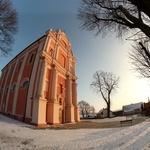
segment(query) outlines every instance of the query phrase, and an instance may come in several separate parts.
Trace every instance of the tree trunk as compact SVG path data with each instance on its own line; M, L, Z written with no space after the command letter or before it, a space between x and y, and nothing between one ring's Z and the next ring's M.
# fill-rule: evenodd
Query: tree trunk
M137 6L137 8L141 11L143 11L146 15L150 17L150 8L149 10L150 6L150 1L148 0L127 0L130 1L133 5Z
M84 111L82 109L82 116L84 119Z
M107 118L111 117L110 116L110 103L107 103Z
M85 113L86 111L86 118L88 118L88 113L86 109Z

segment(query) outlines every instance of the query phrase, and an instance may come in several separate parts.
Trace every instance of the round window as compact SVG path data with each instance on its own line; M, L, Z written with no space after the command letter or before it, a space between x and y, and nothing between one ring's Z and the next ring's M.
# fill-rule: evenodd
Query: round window
M26 81L24 81L21 87L22 88L26 88L28 86L29 82L27 79Z

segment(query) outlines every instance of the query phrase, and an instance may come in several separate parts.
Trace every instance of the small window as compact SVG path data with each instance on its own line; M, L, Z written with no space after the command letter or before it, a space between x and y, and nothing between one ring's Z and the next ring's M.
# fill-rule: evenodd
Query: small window
M52 48L50 51L50 56L54 57L52 56L54 56L54 52Z
M27 87L29 83L29 81L30 80L27 79L23 80L23 81L21 85L21 89L23 89Z
M59 102L59 104L62 105L62 99L60 97Z
M30 57L29 63L32 63L34 56L34 55L33 53Z
M64 85L60 84L60 92L62 95L63 91L63 86Z
M28 82L30 81L26 81L22 84L22 88L26 88L28 86Z
M66 59L64 55L60 55L60 64L65 68L66 63Z

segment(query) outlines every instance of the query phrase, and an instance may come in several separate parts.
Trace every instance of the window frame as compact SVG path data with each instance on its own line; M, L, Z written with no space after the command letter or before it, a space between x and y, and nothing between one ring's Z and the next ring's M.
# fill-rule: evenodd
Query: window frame
M21 83L20 89L21 88L22 89L26 89L29 85L29 78L24 78ZM25 83L26 81L27 83L26 84ZM25 86L24 87L24 83L25 85Z

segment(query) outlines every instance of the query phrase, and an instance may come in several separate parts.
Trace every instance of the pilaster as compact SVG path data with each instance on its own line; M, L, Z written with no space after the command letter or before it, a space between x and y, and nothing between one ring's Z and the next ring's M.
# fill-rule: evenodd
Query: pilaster
M57 70L54 65L53 67L52 65L51 75L51 79L50 92L50 101L56 101L57 85Z
M59 117L59 111L60 107L58 102L54 101L56 102L51 102L51 101L47 103L47 111L46 120L48 124L60 124Z
M72 102L74 106L77 106L77 84L75 80L73 80L72 85Z
M44 55L40 60L40 65L41 63L40 67L41 65L40 71L40 75L38 79L39 82L37 92L37 97L45 98L44 97L45 84L45 80L46 72L47 64L45 60L45 59Z
M74 117L74 106L72 105L67 105L66 108L66 115L65 113L66 121L67 123L71 122L75 122Z
M44 96L45 84L45 80L46 72L47 64L45 60L45 58L43 55L40 60L40 71L38 76L37 81L39 81L37 90L37 94L33 101L33 106L32 119L32 123L38 126L45 125L46 125L46 107L47 101Z
M48 52L50 43L50 36L47 36L46 41L44 46L44 50L47 52Z
M33 102L33 106L32 119L31 123L38 126L46 126L47 122L46 124L46 108L47 100L43 98L38 98L40 99L34 99Z
M71 106L72 104L72 81L70 77L68 76L67 75L66 84L66 105L67 105Z
M79 107L77 103L77 84L75 79L73 79L72 86L72 102L74 106L74 116L75 122L79 122L80 121L79 112Z
M80 120L79 110L79 106L74 106L74 116L75 122L79 122Z
M74 106L72 104L72 81L70 77L68 76L67 75L66 84L66 115L65 113L66 118L66 122L74 122Z

